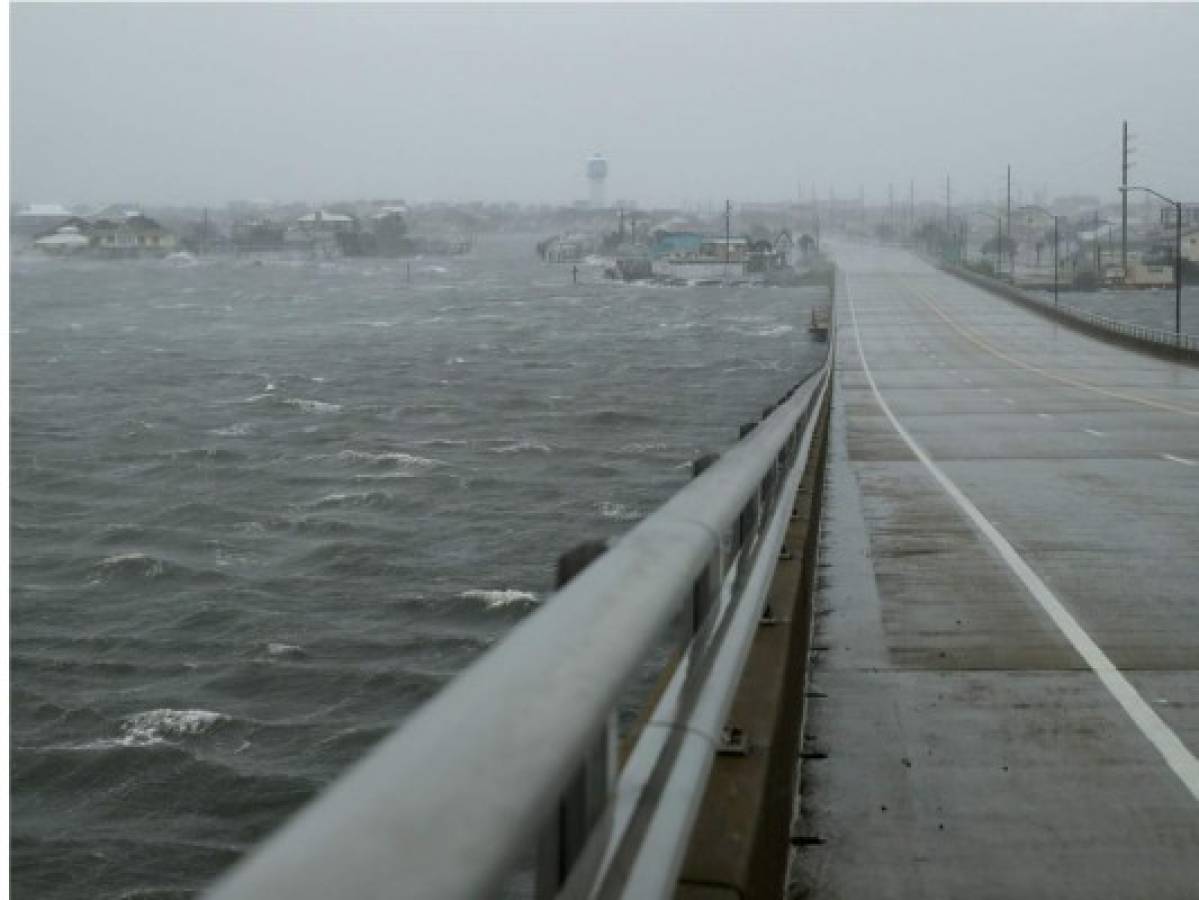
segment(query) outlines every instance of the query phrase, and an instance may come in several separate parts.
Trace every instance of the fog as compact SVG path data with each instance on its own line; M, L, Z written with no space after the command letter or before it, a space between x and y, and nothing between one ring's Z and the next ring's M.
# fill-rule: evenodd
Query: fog
M318 201L362 197L567 203L586 196L583 160L597 150L611 160L608 198L662 205L789 199L798 191L884 199L890 183L902 197L914 179L918 198L943 197L946 172L962 196L998 196L1007 163L1020 192L1089 193L1112 199L1119 177L1121 119L1137 137L1134 176L1184 199L1199 199L1198 10L1192 5L1152 6L404 6L14 5L11 15L11 196L16 201L196 203L251 198Z

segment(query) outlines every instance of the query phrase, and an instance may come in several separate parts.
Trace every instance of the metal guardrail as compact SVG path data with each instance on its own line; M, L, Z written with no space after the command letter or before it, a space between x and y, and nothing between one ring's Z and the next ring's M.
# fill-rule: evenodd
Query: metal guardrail
M766 598L791 511L790 499L798 487L830 380L832 351L821 369L796 386L756 424L743 427L743 438L671 499L606 550L493 649L460 676L215 886L211 900L314 900L398 897L472 900L494 894L505 877L538 846L538 896L648 899L672 896L715 754L729 741L725 722ZM675 668L619 772L614 721L623 690L679 617L689 628Z
M1016 298L1107 331L1167 348L1173 348L1195 352L1199 351L1199 335L1153 328L1112 318L1078 307L1066 304L1055 304L1010 282L997 279L944 260L932 259L933 264L950 270L985 287L1010 293Z
M1058 309L1073 317L1087 322L1100 328L1149 342L1182 349L1199 350L1199 335L1195 335L1151 328L1111 318L1072 305L1058 305ZM1033 301L1044 303L1047 307L1052 305L1033 297Z

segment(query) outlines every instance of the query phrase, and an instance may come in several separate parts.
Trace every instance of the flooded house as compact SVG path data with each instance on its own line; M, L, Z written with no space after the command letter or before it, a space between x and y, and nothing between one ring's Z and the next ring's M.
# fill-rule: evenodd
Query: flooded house
M122 220L103 218L94 221L90 227L91 248L100 256L112 258L147 256L164 256L176 250L178 242L176 235L163 227L156 220L137 212L132 212Z

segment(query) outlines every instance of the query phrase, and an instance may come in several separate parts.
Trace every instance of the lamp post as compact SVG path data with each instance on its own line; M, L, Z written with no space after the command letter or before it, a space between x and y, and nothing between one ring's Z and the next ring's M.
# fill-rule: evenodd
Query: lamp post
M1174 264L1176 303L1176 335L1181 343L1181 303L1182 281L1182 229L1183 207L1182 202L1173 200L1150 188L1142 186L1125 186L1120 188L1121 193L1126 196L1128 191L1141 191L1150 194L1175 207L1176 240Z
M1053 219L1054 225L1054 282L1053 286L1054 304L1056 309L1058 302L1058 224L1059 216L1050 212L1041 206L1033 205L1026 205L1019 208L1019 210L1030 210L1039 212Z

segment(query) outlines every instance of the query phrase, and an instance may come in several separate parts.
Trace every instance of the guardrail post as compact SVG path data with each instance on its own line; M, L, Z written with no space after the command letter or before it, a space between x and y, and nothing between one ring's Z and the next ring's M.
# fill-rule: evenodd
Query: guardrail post
M736 537L736 547L739 549L744 547L757 526L759 507L759 494L754 495L744 509L738 519ZM758 422L748 422L741 425L739 431L739 439L743 439L751 433L757 426Z
M697 579L693 587L690 611L689 633L693 634L698 631L719 596L723 572L722 547L718 546L703 571ZM692 477L697 478L721 457L718 453L710 452L702 455L692 462Z
M593 828L603 814L616 778L616 717L612 712L588 750L577 772L570 780L559 799L557 807L543 828L538 842L535 897L539 900L555 897L567 881L572 869L582 853ZM556 588L560 589L608 549L605 541L587 541L576 546L558 558L556 573Z

